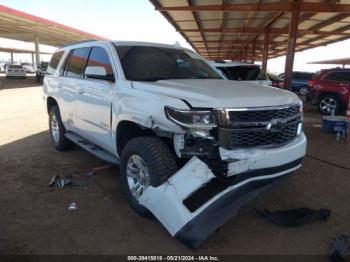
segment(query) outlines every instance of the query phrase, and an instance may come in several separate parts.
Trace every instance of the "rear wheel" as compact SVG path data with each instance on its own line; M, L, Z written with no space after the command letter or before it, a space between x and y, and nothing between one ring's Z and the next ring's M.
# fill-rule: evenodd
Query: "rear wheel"
M337 96L333 94L325 94L324 96L323 94L319 100L318 107L320 113L326 115L330 115L334 109L334 111L335 114L339 114L341 112L342 108L341 102Z
M59 109L58 106L53 106L50 108L49 117L49 123L50 135L52 143L56 150L63 151L67 149L71 146L71 142L65 137L65 133L66 131L62 122Z
M141 197L149 186L157 187L163 183L172 175L176 172L177 168L175 156L170 150L169 148L163 141L156 137L138 137L129 141L124 148L121 157L121 184L130 205L136 212L143 216L148 217L152 216L148 209L139 203Z

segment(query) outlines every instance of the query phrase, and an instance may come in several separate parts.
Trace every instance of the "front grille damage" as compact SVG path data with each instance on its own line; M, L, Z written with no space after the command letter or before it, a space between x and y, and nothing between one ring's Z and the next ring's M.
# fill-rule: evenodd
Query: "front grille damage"
M244 149L263 148L280 147L290 142L295 139L300 131L300 127L302 120L299 103L282 107L252 108L248 109L220 110L215 111L218 127L211 130L210 134L213 139L197 138L187 134L184 137L184 146L181 150L181 154L183 158L188 159L194 156L198 157L208 165L215 175L227 177L228 163L220 157L219 148L223 148L227 150Z

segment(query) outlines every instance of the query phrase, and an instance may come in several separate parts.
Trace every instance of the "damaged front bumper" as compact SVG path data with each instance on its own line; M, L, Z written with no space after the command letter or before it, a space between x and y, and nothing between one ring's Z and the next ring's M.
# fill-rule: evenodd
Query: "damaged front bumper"
M139 199L140 203L150 210L169 232L173 236L192 248L197 248L212 233L235 215L240 207L263 191L267 190L286 178L301 166L301 162L306 150L306 139L304 134L292 143L281 148L275 149L255 150L249 153L241 151L221 151L221 158L231 162L228 167L230 176L224 178L215 176L208 166L195 156L181 169L171 177L163 184L157 187L148 187Z

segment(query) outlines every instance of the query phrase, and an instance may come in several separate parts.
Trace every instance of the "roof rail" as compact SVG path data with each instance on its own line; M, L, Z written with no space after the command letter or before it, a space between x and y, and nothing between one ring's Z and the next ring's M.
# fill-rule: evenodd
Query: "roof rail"
M64 47L72 46L73 45L85 43L99 41L96 39L89 39L87 40L79 41L71 43L61 46L61 48Z

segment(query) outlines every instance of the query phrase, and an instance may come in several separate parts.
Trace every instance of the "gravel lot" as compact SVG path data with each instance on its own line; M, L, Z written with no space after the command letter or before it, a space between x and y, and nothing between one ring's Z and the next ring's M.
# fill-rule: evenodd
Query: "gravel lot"
M305 158L303 167L290 179L272 190L262 195L241 209L238 215L210 237L199 250L193 251L170 237L166 230L156 221L144 219L133 212L124 198L119 185L118 168L112 168L97 172L96 176L88 177L75 174L75 179L89 182L88 188L76 188L54 189L47 187L51 177L57 174L64 175L75 173L80 173L105 163L77 147L65 153L55 151L50 143L47 127L47 117L42 99L42 87L36 84L33 77L22 80L6 80L2 76L0 97L0 254L160 254L208 254L319 255L326 256L329 252L332 239L340 232L350 232L350 147L335 141L335 136L323 134L320 127L320 116L314 112L306 112L306 132L309 140L308 151L309 156ZM256 216L254 208L277 210L295 208L299 207L326 208L333 210L329 220L295 228L285 228L274 225ZM70 202L78 203L78 211L68 211L67 207Z

